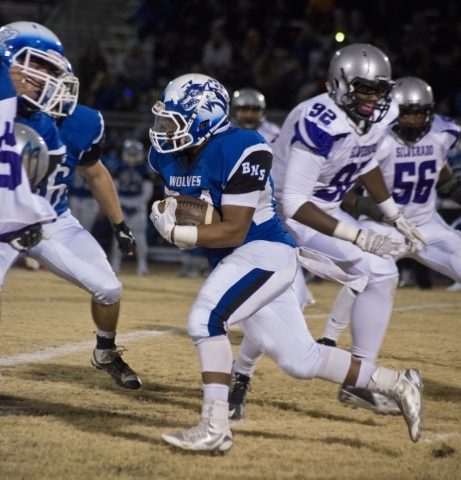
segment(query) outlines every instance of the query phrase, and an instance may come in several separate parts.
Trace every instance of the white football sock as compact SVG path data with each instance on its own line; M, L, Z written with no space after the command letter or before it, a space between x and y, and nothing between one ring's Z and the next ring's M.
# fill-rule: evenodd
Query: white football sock
M221 384L213 383L203 384L204 398L209 399L213 402L219 400L217 401L228 402L229 386Z
M238 355L234 363L232 370L250 377L252 377L254 370L256 364L262 356L262 354L258 348L245 336L240 347Z
M348 287L344 286L337 295L333 308L330 314L322 336L332 340L337 341L344 329L350 324L351 312L357 295Z

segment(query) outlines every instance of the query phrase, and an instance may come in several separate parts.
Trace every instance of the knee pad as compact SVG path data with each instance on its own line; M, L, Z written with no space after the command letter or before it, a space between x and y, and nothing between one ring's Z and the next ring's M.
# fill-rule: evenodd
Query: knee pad
M92 300L96 303L104 305L110 305L115 303L120 300L122 289L122 285L115 277L115 280L109 284L104 284L104 288L98 291L93 293Z

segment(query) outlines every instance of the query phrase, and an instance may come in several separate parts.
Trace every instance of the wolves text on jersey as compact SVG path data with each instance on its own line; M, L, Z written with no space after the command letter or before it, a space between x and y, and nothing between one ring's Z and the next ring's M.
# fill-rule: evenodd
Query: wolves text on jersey
M200 186L201 184L201 176L170 176L170 186L173 187L181 187Z

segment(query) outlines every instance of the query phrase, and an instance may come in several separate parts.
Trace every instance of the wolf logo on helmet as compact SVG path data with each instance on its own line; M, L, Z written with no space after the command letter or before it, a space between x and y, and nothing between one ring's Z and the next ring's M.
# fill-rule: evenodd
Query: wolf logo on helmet
M160 100L154 106L152 110L155 116L154 125L149 132L154 148L161 153L178 151L193 146L197 146L201 144L212 135L228 128L229 124L228 116L230 99L226 89L216 80L203 74L186 74L172 81L166 88Z

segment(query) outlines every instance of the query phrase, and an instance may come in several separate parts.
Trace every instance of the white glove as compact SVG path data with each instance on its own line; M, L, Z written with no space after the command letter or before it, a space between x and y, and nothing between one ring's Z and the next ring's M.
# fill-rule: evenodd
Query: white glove
M405 236L408 247L408 251L413 253L422 248L422 245L428 245L424 238L420 233L415 226L408 221L400 211L396 216L392 217L386 217L386 222L394 226L401 234Z
M360 230L356 238L353 243L366 252L372 253L386 259L392 256L397 256L406 251L406 249L402 246L396 246L402 244L401 240L388 236L390 235L390 231L383 233L379 233L368 230Z
M160 213L158 206L162 201L156 201L152 206L152 210L150 216L150 218L153 223L155 227L163 238L168 242L173 243L171 238L173 230L176 224L176 219L175 212L177 205L177 200L172 197L168 197L165 201L164 213Z

